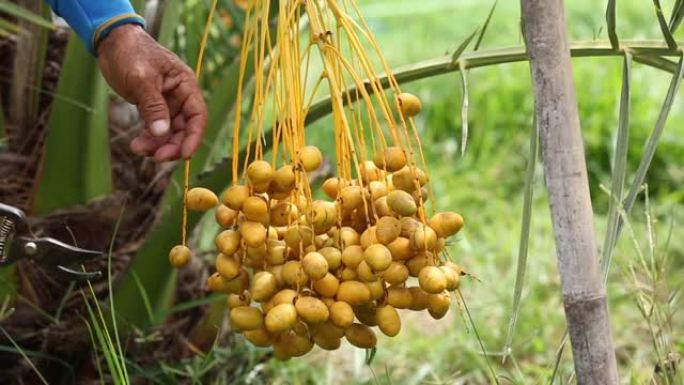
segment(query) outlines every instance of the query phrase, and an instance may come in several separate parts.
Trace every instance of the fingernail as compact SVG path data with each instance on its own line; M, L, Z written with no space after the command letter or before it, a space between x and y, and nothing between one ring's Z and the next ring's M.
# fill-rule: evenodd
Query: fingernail
M168 121L164 120L158 120L151 123L150 130L151 134L156 137L164 136L164 135L168 134L169 130L169 125Z

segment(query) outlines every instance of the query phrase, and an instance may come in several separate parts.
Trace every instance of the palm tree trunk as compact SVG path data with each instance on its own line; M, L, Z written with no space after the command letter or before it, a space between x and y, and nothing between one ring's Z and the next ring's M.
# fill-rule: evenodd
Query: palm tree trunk
M589 191L585 158L572 74L571 60L566 33L563 0L522 0L523 23L535 93L535 111L540 130L542 157L552 216L565 311L573 352L577 383L581 385L587 384L618 385L618 378L605 289L601 279L593 222L593 215Z
M39 87L38 76L44 71L40 63L41 39L37 37L41 35L41 27L28 21L21 20L17 22L24 32L17 35L17 47L14 62L11 96L13 102L9 114L9 118L19 130L33 130L36 122L35 118L37 114L37 98L38 94L35 90ZM41 0L22 0L18 3L31 12L41 15Z

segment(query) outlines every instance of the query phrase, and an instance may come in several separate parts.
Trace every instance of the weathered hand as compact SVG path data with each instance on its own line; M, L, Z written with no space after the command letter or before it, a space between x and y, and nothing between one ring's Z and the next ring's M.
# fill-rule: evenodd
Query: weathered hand
M98 62L105 79L116 92L129 102L137 106L145 123L145 131L131 142L130 147L134 153L144 156L153 156L158 161L174 160L180 157L187 159L193 154L200 144L207 119L206 106L192 70L174 54L160 45L138 25L124 25L114 29L97 47Z

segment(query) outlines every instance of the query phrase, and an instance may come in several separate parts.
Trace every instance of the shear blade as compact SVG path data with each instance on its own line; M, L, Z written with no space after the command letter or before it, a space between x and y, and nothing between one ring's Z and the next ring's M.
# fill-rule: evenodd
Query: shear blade
M38 239L25 239L26 243L31 242L35 245L35 251L33 255L27 256L39 264L55 272L62 278L68 280L87 280L94 279L100 276L101 272L86 272L77 270L66 266L78 266L83 263L103 255L104 254L98 251L85 249L70 245L52 238L40 238Z
M99 271L87 272L89 271L81 271L75 270L58 264L57 269L59 272L60 277L69 280L83 281L87 280L98 279L103 274Z
M39 238L32 240L28 240L36 245L37 249L36 253L32 258L38 261L47 263L54 262L55 265L69 265L81 263L92 259L101 256L103 252L85 249L67 244L53 238Z

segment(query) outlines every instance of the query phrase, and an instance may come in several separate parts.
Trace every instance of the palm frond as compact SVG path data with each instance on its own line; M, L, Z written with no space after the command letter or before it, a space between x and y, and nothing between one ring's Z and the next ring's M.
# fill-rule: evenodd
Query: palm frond
M539 128L535 121L532 126L530 136L528 160L524 184L524 197L520 238L517 259L517 265L512 309L505 343L503 351L503 357L502 362L505 363L506 358L512 351L512 343L521 303L521 299L527 265L528 249L530 237L530 229L532 214L532 205L534 189L534 180L537 161L537 157L539 150Z
M617 199L609 199L608 220L608 224L603 245L602 254L602 269L604 277L604 282L606 281L613 249L617 240L617 232L620 209L616 203L622 200L625 179L629 141L629 120L631 108L631 74L632 58L630 54L626 52L623 64L623 71L622 88L620 100L618 127L613 165L611 188L611 195Z
M0 13L4 13L15 18L25 20L39 26L47 29L54 30L55 26L52 22L46 19L41 16L7 0L0 0Z

